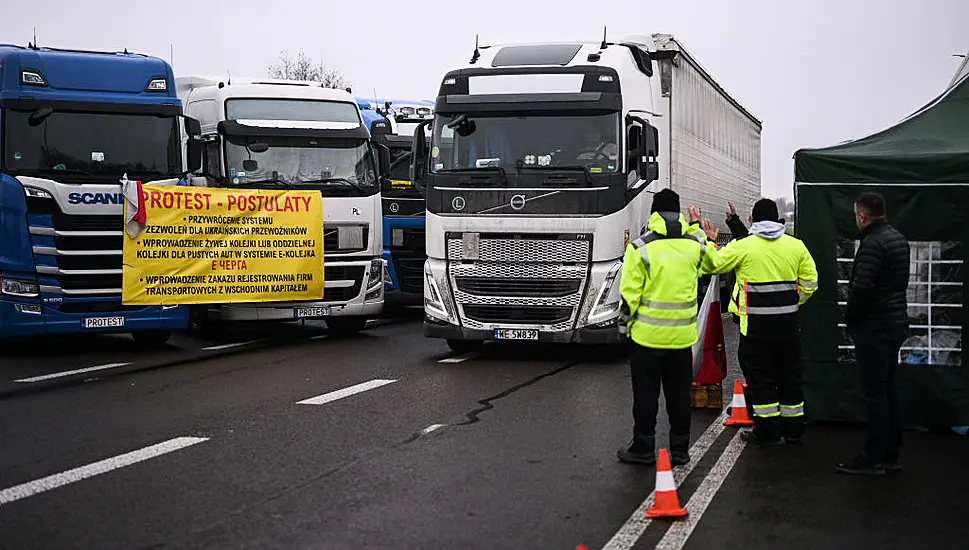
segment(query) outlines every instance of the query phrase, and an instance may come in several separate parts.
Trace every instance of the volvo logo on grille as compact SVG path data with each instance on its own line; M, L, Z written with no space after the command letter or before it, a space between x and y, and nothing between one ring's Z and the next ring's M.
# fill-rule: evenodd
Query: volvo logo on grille
M515 210L519 210L523 209L526 203L525 195L518 194L520 195L515 195L511 198L510 202L510 206Z
M399 212L400 208L399 204L395 202L390 204L390 210L393 214Z
M466 205L466 202L464 198L460 196L456 196L451 202L452 208L456 211L460 211L464 209Z

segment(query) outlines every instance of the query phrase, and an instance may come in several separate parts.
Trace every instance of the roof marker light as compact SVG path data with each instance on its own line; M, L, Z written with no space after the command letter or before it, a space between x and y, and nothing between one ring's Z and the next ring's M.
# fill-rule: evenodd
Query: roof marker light
M21 82L26 85L39 86L47 86L48 84L40 72L32 70L25 70L27 69L21 71Z

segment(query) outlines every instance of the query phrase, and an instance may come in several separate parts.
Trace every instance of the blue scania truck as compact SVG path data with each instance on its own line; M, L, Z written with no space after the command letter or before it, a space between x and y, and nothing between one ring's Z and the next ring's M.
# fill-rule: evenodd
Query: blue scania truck
M0 340L59 333L131 333L140 344L159 345L167 341L173 331L189 328L187 306L125 306L122 302L123 176L146 183L176 184L185 173L200 163L201 144L196 140L198 122L184 117L176 94L172 68L164 60L126 52L89 52L0 45L0 252Z
M387 271L384 276L387 302L421 302L423 295L423 264L426 259L425 244L425 212L424 199L410 180L409 174L411 147L414 132L420 123L432 119L434 102L426 100L413 100L392 98L358 99L358 104L375 140L387 146L391 152L391 177L392 189L382 193L384 244L383 256L387 263Z

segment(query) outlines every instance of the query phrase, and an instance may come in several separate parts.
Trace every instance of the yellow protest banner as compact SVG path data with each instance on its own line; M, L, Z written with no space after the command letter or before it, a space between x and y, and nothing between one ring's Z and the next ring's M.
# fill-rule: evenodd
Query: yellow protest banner
M312 300L320 300L323 295L323 214L322 197L319 191L267 190L186 187L145 184L135 196L140 198L140 204L126 201L126 231L123 248L123 303L133 305L165 305Z

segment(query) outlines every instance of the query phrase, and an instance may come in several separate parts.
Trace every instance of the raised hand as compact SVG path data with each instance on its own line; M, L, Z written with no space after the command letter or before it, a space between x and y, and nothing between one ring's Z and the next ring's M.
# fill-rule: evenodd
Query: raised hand
M728 202L728 206L729 208L726 213L727 219L729 220L732 216L736 216L737 214L737 210L736 212L735 206L732 202Z
M701 226L703 230L709 239L713 241L716 241L719 235L719 229L713 226L712 222L708 219L703 219Z
M691 223L697 222L701 220L701 212L699 208L692 205L688 207L688 221Z

